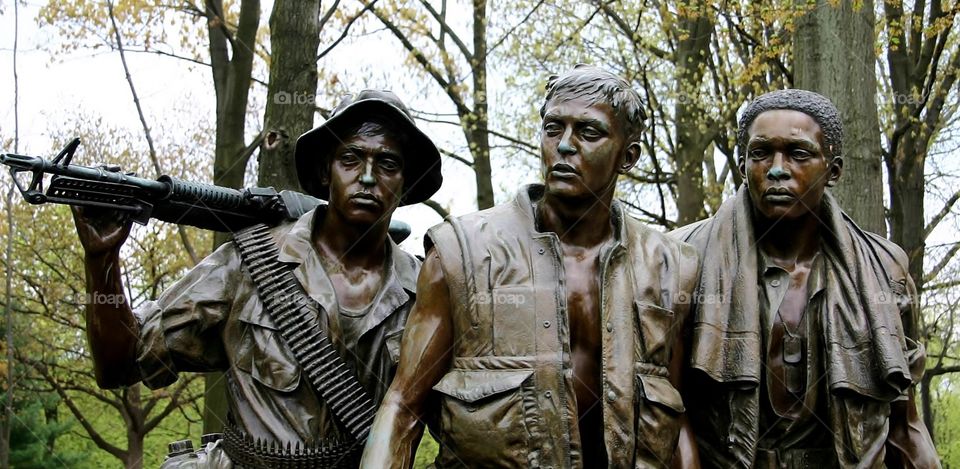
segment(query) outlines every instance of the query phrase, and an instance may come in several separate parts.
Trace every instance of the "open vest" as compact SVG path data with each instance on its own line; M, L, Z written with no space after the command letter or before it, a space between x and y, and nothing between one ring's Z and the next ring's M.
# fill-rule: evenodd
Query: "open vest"
M562 253L557 234L536 232L531 198L542 196L543 186L535 185L526 187L513 202L445 222L429 230L427 244L436 248L451 295L454 347L452 367L434 388L440 395L438 467L581 467L592 463L581 459L577 404L574 391ZM677 331L686 316L697 272L697 256L692 247L649 229L627 215L614 203L611 214L616 242L601 251L600 305L602 344L602 405L604 442L611 467L669 467L676 445L684 406L677 390L670 384L668 368Z

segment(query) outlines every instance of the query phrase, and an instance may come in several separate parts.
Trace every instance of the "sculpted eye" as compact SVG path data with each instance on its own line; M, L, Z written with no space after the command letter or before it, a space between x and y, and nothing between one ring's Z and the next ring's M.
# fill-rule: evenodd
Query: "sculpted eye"
M559 135L562 131L562 126L557 123L553 122L546 122L543 127L543 134L550 136L555 136Z
M751 158L756 160L765 158L767 154L767 153L766 149L762 148L754 148L749 151L749 155Z
M813 155L812 153L806 150L802 149L794 149L792 152L793 159L800 160L804 160L812 157Z
M355 154L350 151L345 151L338 156L338 161L342 164L350 166L359 162L359 158Z
M600 138L603 134L598 130L592 127L585 127L581 132L582 137L589 140L594 140Z
M393 172L398 171L402 169L402 165L398 160L391 158L385 158L380 160L379 164L381 168L387 171Z

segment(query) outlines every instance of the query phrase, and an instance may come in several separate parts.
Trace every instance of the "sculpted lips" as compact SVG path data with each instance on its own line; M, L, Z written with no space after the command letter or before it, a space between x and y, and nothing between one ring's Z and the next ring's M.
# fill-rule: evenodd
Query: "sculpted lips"
M551 175L562 177L572 177L579 174L576 169L572 166L566 163L557 163L551 167Z
M792 201L796 198L791 191L784 187L780 186L774 186L776 187L771 187L764 191L763 196L764 199L771 202L787 202Z
M372 206L381 207L382 203L378 198L371 194L366 192L357 192L350 196L350 200L360 205Z

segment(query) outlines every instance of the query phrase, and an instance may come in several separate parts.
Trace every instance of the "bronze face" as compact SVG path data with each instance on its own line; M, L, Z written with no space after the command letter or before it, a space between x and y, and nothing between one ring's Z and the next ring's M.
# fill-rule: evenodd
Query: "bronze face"
M841 175L842 162L838 159L830 161L824 152L823 137L819 125L808 115L798 111L788 110L774 110L764 112L757 117L749 128L746 155L741 158L740 169L748 188L753 205L761 216L769 220L798 219L818 212L825 188L834 185Z
M548 194L575 199L596 199L612 190L618 174L631 166L635 158L627 165L627 151L638 152L637 146L626 146L626 136L611 105L604 102L590 103L584 99L574 99L561 102L552 100L546 104L541 130L541 169Z
M323 176L323 183L329 185L330 197L330 207L348 222L363 225L369 225L390 217L401 201L404 185L403 165L404 159L400 144L393 137L380 133L374 133L367 135L355 135L342 142L335 151L331 159L329 173Z

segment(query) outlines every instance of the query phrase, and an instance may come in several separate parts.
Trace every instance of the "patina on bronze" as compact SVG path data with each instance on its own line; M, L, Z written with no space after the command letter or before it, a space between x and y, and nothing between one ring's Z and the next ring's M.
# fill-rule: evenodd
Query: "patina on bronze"
M389 91L364 91L343 101L327 122L299 138L296 155L301 185L309 192L330 202L293 221L266 230L276 245L276 259L289 270L311 301L343 360L352 368L366 393L378 404L395 372L401 334L414 300L419 261L396 246L387 236L391 216L398 205L422 202L441 184L439 151L417 127L401 101ZM235 245L227 242L154 300L134 311L124 302L87 304L86 320L98 383L104 387L117 387L141 381L154 389L174 382L178 372L223 370L228 381L229 429L238 437L214 450L233 449L246 467L263 457L262 466L283 467L304 463L306 456L338 459L337 466L356 466L359 461L346 462L335 454L357 458L363 442L355 440L315 389L281 334L279 321L269 315L247 269L258 267L244 264ZM116 212L98 213L79 209L74 212L78 233L86 253L87 287L91 297L123 297L119 251L130 230L130 223ZM209 459L228 465L229 458L218 455ZM289 453L294 459L281 461Z
M646 227L628 215L613 198L618 176L630 170L642 153L637 139L644 119L640 98L624 80L598 68L582 66L550 81L541 114L541 184L526 185L512 202L451 220L428 231L427 256L418 283L419 295L405 333L399 371L377 415L362 465L367 468L410 467L426 419L431 418L429 401L436 398L439 410L431 427L441 445L436 467L667 467L671 463L685 415L679 392L681 367L680 338L696 276L697 257L693 248Z
M843 130L838 111L827 98L809 91L785 90L762 95L749 105L740 119L738 133L739 169L745 182L734 198L726 200L714 216L671 233L695 246L701 254L701 276L691 315L693 324L684 394L703 466L726 468L940 467L935 449L915 410L912 386L923 371L923 347L904 336L901 318L917 307L917 293L907 271L907 258L901 248L877 235L862 231L840 208L827 189L837 183L842 173Z

